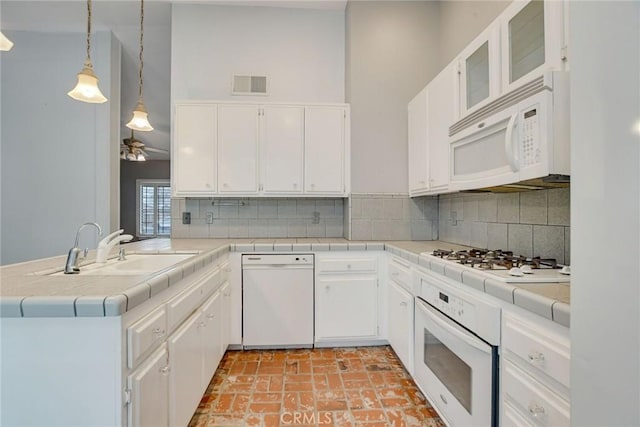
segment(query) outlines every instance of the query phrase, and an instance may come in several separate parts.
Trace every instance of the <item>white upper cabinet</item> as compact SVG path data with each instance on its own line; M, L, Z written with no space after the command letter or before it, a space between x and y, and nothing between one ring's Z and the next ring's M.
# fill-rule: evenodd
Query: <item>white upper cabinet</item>
M266 106L262 108L261 125L261 157L262 189L263 193L302 193L303 187L303 165L304 159L303 155L304 139L304 108L292 106Z
M349 110L347 105L261 104L216 101L184 102L176 102L172 147L173 151L172 174L173 195L177 197L209 197L216 196L281 197L307 195L319 196L346 197L349 191Z
M218 177L220 193L253 194L258 193L258 139L259 107L255 105L229 105L219 104L218 109Z
M217 106L213 104L182 103L176 105L172 149L172 187L174 196L193 195L206 195L214 193L217 189L216 181L217 127Z
M347 111L345 107L305 107L305 192L320 195L342 195L347 193L344 177L349 175L346 169L348 146L346 139L348 135L345 124L347 117Z
M456 103L452 95L455 90L457 76L455 63L451 63L437 76L408 104L408 133L409 187L410 196L416 196L441 193L448 190L449 180L449 127L455 120Z
M411 195L418 195L422 192L428 191L429 172L427 150L428 127L427 118L428 90L428 85L408 104L408 152L409 190Z
M461 54L458 59L459 79L459 95L460 115L464 116L480 107L498 94L500 90L500 78L499 55L500 48L499 25L493 24L475 39ZM454 95L453 91L450 96Z
M502 88L505 93L516 88L538 76L545 70L561 70L565 59L564 14L564 1L554 1L527 0L529 1L514 1L503 13L500 18L502 46Z
M432 80L428 87L427 121L428 125L427 147L429 178L429 189L431 194L448 190L450 161L449 156L450 149L449 144L449 127L454 123L456 104L451 95L455 90L456 80L456 72L454 64L450 64Z

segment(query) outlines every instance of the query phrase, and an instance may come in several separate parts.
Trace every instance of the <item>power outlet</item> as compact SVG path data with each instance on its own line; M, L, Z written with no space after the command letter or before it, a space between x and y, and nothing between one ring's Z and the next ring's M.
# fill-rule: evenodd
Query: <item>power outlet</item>
M313 212L313 215L312 224L319 224L320 222L320 213L318 212Z
M191 224L191 213L189 212L183 212L182 215L182 223L185 224Z
M213 212L207 212L206 219L206 223L208 224L212 224L214 220L214 217Z

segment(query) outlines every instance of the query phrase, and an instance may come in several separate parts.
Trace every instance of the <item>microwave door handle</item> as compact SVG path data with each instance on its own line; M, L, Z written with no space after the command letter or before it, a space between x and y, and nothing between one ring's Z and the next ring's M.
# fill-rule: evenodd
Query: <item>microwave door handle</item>
M516 111L511 117L509 121L506 129L505 144L505 152L511 169L515 172L519 170L519 163L517 158L515 154L513 137L513 133L518 115Z

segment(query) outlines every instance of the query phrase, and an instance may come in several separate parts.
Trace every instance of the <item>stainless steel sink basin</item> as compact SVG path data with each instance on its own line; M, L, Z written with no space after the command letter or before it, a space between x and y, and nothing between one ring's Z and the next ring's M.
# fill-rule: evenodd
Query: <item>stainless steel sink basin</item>
M157 253L155 254L131 254L127 255L126 260L111 259L105 263L94 263L85 265L80 267L80 275L105 276L134 275L141 275L150 274L164 269L194 256L195 253L180 254L172 253ZM64 275L65 272L60 271L50 274L54 276Z

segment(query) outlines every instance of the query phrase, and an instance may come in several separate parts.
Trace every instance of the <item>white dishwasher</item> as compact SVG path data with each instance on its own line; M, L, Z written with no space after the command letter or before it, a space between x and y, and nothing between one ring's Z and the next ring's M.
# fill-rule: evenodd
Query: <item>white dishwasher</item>
M292 348L313 347L314 335L314 254L270 254L268 255L242 255L243 326L243 348Z

